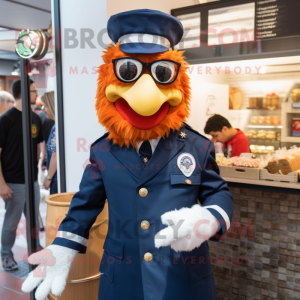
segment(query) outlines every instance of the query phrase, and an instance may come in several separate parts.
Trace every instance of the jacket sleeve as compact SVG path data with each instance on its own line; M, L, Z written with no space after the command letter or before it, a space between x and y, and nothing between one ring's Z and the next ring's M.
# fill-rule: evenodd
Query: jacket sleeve
M214 147L212 142L210 142L201 174L201 185L199 191L198 198L202 206L208 210L214 215L221 225L221 229L215 235L210 238L210 240L215 241L219 241L226 232L230 227L232 221L233 211L233 204L232 197L230 193L226 182L220 177L219 173L219 169L215 160L215 152Z
M86 166L79 188L79 192L75 194L71 202L67 215L62 222L60 226L53 244L67 247L78 251L85 254L89 236L89 230L102 210L103 210L106 199L106 195L104 186L97 160L91 150L90 157L91 164Z

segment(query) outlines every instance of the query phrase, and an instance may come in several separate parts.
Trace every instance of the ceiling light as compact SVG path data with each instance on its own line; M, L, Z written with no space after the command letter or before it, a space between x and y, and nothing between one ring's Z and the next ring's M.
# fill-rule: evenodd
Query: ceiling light
M11 75L17 76L20 75L20 71L19 66L20 66L18 62L16 62L13 67L13 72L12 70Z
M18 76L19 75L19 71L17 70L13 70L11 73L11 75Z

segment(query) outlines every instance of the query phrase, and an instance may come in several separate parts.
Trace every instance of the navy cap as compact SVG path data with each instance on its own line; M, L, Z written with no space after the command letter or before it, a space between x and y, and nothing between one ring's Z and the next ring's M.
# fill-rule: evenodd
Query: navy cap
M176 18L170 15L156 10L140 9L120 13L112 16L109 18L107 28L109 36L114 43L121 41L120 48L124 53L135 54L147 54L165 52L171 47L173 47L179 43L183 35L184 30L180 21Z

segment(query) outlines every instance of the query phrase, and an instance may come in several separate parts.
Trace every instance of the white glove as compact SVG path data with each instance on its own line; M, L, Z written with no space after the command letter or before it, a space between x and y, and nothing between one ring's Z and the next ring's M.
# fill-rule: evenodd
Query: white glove
M40 251L29 256L28 261L31 264L40 264L37 268L30 273L22 285L22 291L26 293L31 292L43 279L43 281L36 290L35 297L38 300L43 300L46 298L50 291L56 296L60 296L64 289L66 284L66 280L73 262L78 252L79 251L65 247L57 245L51 245L41 251Z
M165 246L171 245L171 248L177 252L182 251L191 251L195 248L198 247L205 241L216 234L220 230L221 226L218 220L210 212L210 211L196 203L190 208L182 208L179 210L174 210L166 213L161 216L161 222L164 224L169 226L158 232L155 236L155 247L158 248Z

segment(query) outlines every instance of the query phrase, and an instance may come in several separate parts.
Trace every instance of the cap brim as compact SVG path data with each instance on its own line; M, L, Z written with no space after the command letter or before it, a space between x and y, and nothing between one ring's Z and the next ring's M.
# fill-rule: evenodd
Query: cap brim
M127 43L119 45L122 52L130 54L151 54L165 52L169 50L170 49L166 47L161 45L156 44L144 43L143 44L139 43Z

